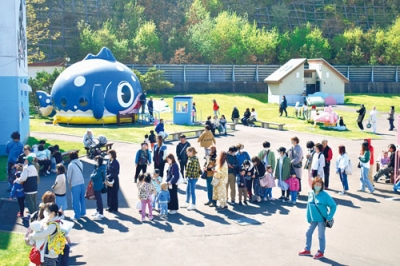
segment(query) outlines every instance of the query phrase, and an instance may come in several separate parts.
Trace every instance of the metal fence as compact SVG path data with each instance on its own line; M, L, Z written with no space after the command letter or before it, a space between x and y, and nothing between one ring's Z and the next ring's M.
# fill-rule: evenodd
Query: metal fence
M154 65L159 69L164 71L164 75L166 79L172 82L241 82L261 82L280 67L280 65L180 65L163 64L159 65ZM398 66L357 66L335 65L333 66L352 82L398 82L399 80ZM129 64L126 66L139 71L143 74L147 72L149 68L154 66L138 65Z

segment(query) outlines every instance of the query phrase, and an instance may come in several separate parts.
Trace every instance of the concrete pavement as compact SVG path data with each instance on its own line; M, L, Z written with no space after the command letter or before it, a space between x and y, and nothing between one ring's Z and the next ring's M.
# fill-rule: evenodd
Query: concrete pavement
M399 258L397 245L400 234L400 213L398 212L400 196L391 192L392 186L378 182L375 194L361 193L356 192L359 186L359 169L354 166L353 175L349 176L350 194L343 197L335 193L341 189L341 182L331 165L330 192L338 205L334 228L326 230L327 239L326 258L318 262L309 257L300 257L296 254L304 248L305 234L307 227L305 208L306 193L304 189L296 206L278 201L253 204L248 206L230 205L229 210L220 213L203 204L206 200L206 185L204 179L197 182L197 211L189 211L180 208L178 215L169 215L168 221L163 221L156 217L154 222L141 223L141 217L135 209L137 198L137 188L133 181L134 171L134 155L140 145L114 142L121 168L120 180L121 186L119 213L105 213L105 219L95 220L90 215L95 209L95 201L87 201L88 215L78 221L70 235L72 241L78 244L72 247L70 265L137 265L294 265L315 265L323 263L329 265L398 265ZM239 126L237 131L230 135L216 138L218 150L226 150L229 146L240 142L245 145L245 149L252 157L262 149L262 142L266 140L270 141L274 150L281 146L289 147L291 137L298 136L304 151L307 140L321 141L323 136L313 135L310 125L310 134ZM4 208L15 209L12 203L6 202L1 208L0 221L8 221L0 224L0 229L21 232L26 230L21 219L17 219L12 215L5 215ZM329 137L329 144L333 149L335 161L337 154L337 146L341 144L345 145L353 162L355 162L362 142ZM386 123L379 132L386 134L382 140L373 141L376 156L391 143L395 143L395 132L386 132ZM81 141L81 137L75 137L63 135L32 133L33 136L57 140ZM55 176L41 178L39 195L50 188ZM87 184L92 167L89 160L85 159L84 171ZM235 220L247 218L259 224L242 226ZM181 185L179 193L180 205L185 199L185 185ZM312 253L316 252L318 248L317 231L314 235ZM168 142L168 151L175 153L176 142ZM6 184L2 183L0 187L0 196L5 197ZM280 197L280 191L276 187L273 191L274 197ZM192 146L198 147L196 139L188 139ZM203 149L199 148L199 159L205 155ZM66 210L66 217L72 217L72 210ZM303 188L307 188L307 180L303 178Z

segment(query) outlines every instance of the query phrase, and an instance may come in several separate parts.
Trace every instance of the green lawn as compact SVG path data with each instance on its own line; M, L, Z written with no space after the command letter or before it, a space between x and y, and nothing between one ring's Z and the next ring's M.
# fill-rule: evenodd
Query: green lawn
M0 265L15 266L29 265L29 255L30 247L26 245L24 239L24 235L19 233L0 232Z
M345 99L345 104L349 106L352 106L359 107L360 104L364 104L364 106L368 109L366 110L371 110L373 106L375 106L379 112L386 113L390 111L390 106L398 106L398 104L400 100L400 94L395 95L381 94L346 94ZM397 110L398 113L400 110Z

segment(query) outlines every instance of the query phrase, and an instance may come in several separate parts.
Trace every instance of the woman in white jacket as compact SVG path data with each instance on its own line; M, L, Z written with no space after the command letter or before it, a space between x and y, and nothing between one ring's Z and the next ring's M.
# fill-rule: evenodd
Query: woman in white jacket
M325 165L325 157L323 153L322 152L323 147L322 144L318 143L316 144L315 145L315 153L312 159L311 169L312 177L313 179L317 177L324 179L324 169L323 169Z
M374 134L376 133L377 125L377 111L375 105L370 112L369 118L368 121L369 122L371 126L371 130Z
M346 152L345 146L341 145L340 145L338 149L339 155L336 161L336 173L338 173L343 186L343 190L338 194L344 195L349 189L348 185L347 174L345 170L349 164L350 159L349 158L348 154Z

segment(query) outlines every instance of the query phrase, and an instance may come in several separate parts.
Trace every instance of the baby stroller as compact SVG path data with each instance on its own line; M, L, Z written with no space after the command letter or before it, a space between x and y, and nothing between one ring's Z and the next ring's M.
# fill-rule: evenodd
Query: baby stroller
M102 147L104 147L107 143L107 139L105 136L101 135L99 137L95 139L94 144L93 142L89 148L88 158L93 159L98 155L102 155L101 148Z

